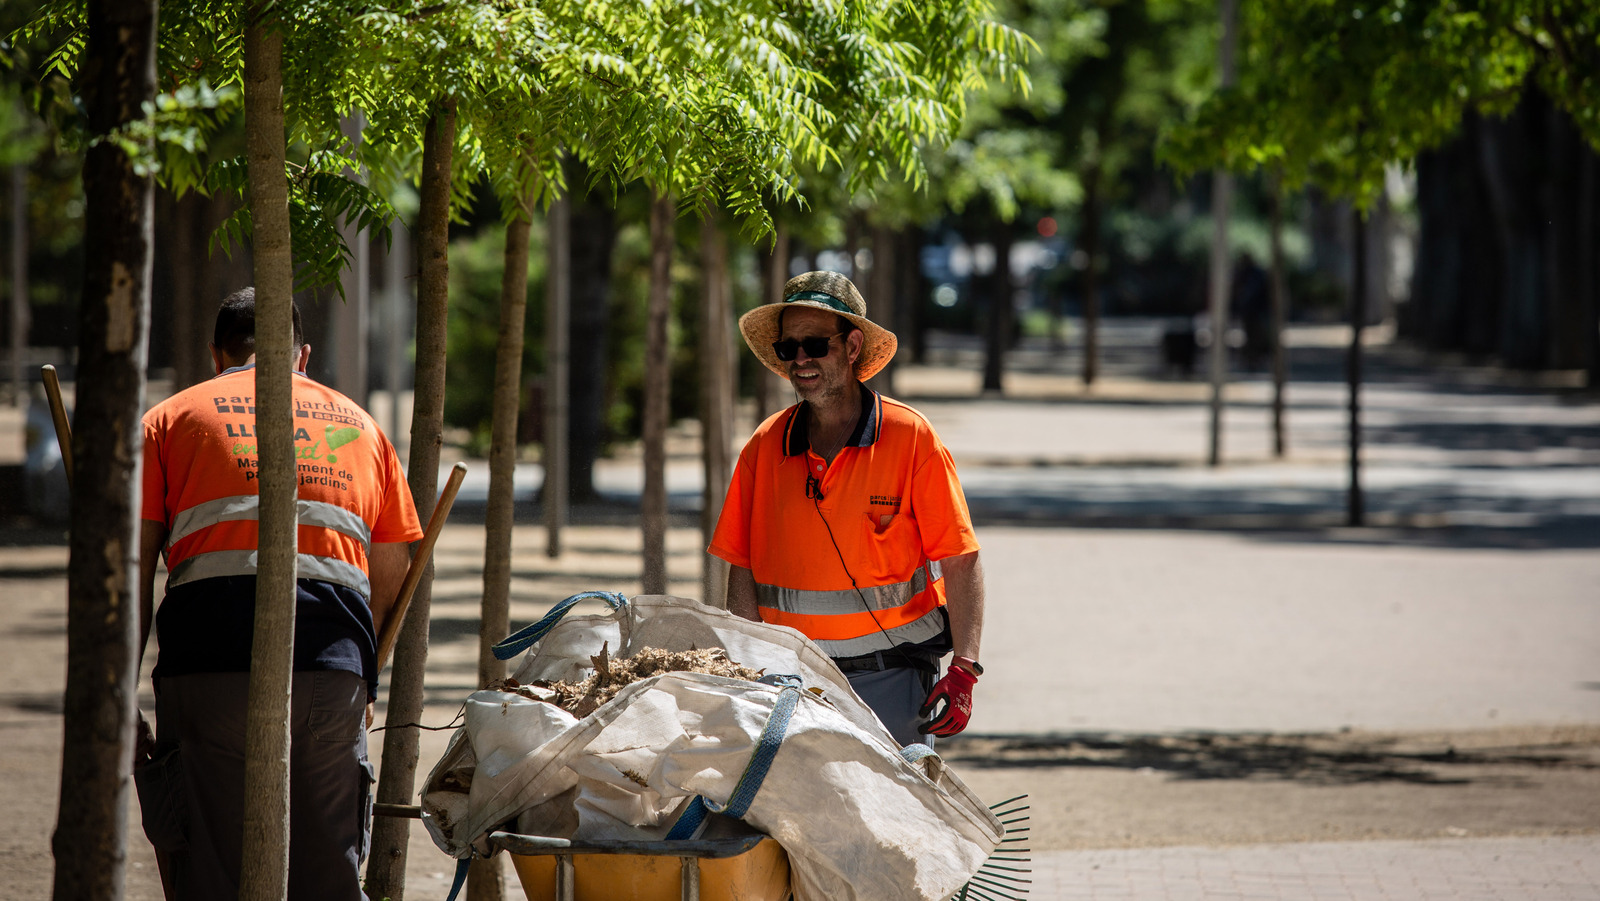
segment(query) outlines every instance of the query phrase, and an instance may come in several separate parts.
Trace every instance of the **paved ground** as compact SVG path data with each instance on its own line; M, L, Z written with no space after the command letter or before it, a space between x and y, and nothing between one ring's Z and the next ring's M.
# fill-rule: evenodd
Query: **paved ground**
M1366 471L1375 528L1343 528L1343 413L1336 331L1299 330L1287 463L1271 459L1263 381L1249 378L1231 390L1223 468L1204 467L1204 385L1160 378L1137 324L1108 332L1106 378L1087 393L1071 376L1076 362L1030 346L1015 356L1006 399L978 401L970 347L937 344L927 367L904 371L899 391L927 414L957 455L985 547L991 613L972 735L941 749L983 798L1032 794L1037 898L1600 898L1600 405L1594 396L1472 369L1426 369L1401 351L1379 349L1368 394ZM0 880L16 898L45 896L59 755L66 552L31 532L35 546L0 548L0 777L13 789L12 815L0 821ZM607 503L579 511L562 559L547 561L540 527L518 527L513 620L529 622L557 599L586 588L638 591L638 541L628 501L638 493L638 456L626 449L599 471ZM425 722L445 724L472 685L481 576L483 469L479 463L439 551ZM692 429L676 433L669 483L682 526L669 534L674 593L699 595L698 473ZM450 865L416 829L409 869L413 898L443 897ZM158 897L147 846L133 842L128 898ZM536 524L537 465L519 473L519 515ZM424 735L424 768L441 754L448 731ZM22 418L0 411L0 432L14 433Z
M1048 853L1035 861L1030 897L1103 901L1185 901L1205 899L1279 899L1283 901L1433 901L1448 899L1495 901L1588 901L1600 895L1600 842L1592 838L1495 838L1413 842L1271 844L1229 848L1185 847Z

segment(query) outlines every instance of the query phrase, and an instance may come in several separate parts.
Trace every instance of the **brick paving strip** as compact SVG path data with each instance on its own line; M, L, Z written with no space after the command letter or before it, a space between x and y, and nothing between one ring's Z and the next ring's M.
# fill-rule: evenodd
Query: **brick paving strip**
M1270 901L1510 901L1586 901L1600 897L1600 836L1565 836L1250 845L1227 847L1178 847L1041 852L1034 855L1031 899L1093 899L1097 901L1192 901L1230 899Z

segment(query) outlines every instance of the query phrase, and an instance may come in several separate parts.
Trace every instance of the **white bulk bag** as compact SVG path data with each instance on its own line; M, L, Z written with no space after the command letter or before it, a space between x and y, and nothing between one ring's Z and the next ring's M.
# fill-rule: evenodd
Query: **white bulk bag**
M439 846L456 858L486 851L486 832L516 818L518 831L579 840L654 840L687 837L704 807L738 817L778 840L789 854L796 901L917 898L935 901L956 892L980 867L1002 838L1003 826L925 745L903 751L849 687L847 680L815 645L793 629L749 621L689 600L651 595L628 601L610 594L611 613L562 620L572 598L507 646L533 645L513 676L519 682L585 678L604 643L613 658L630 656L646 646L678 651L722 646L739 665L766 670L775 685L694 673L667 673L629 685L587 717L577 718L551 704L504 692L476 691L466 703L466 721L423 786L424 821Z

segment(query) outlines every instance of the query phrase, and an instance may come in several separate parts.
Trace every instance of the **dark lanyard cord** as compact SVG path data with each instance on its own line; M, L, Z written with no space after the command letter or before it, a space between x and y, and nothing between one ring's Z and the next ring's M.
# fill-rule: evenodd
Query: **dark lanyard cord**
M870 617L889 645L885 650L897 654L909 662L913 662L911 656L899 648L898 644L885 630L851 572L832 532L831 527L825 515L820 511L820 501L823 497L820 482L808 470L806 492L826 530L841 566Z

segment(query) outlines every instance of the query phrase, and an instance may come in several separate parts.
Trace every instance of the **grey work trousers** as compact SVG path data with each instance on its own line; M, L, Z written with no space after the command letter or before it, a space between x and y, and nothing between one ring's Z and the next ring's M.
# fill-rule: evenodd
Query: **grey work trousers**
M242 672L162 677L157 684L157 745L149 773L137 773L146 832L156 849L168 853L168 870L181 900L230 901L237 896L243 846L245 727L249 675ZM342 671L294 672L291 702L289 900L361 901L360 872L370 841L372 768L368 760L364 717L368 686L360 675Z
M894 739L903 746L918 743L934 746L935 736L922 734L919 730L929 721L918 713L926 702L935 680L934 674L907 667L892 667L877 671L857 671L846 674L852 688L867 706L873 710Z

